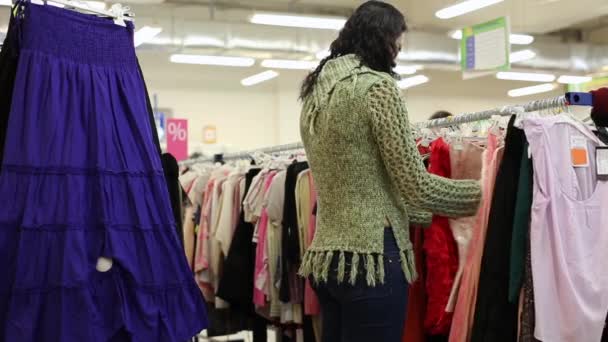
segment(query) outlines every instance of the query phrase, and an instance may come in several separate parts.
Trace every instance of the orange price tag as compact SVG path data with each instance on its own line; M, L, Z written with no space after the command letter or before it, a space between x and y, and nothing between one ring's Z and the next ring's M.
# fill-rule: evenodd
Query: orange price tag
M574 167L589 167L589 155L588 150L587 139L583 136L574 135L576 136L570 136L571 140L570 148L572 163Z

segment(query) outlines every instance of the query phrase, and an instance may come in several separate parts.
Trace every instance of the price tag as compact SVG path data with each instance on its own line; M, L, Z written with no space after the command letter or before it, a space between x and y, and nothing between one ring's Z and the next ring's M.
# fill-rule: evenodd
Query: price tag
M608 179L608 147L597 147L596 150L596 156L597 174L600 179Z
M589 156L588 149L587 140L584 136L578 135L574 135L570 137L570 147L571 153L572 163L574 167L589 167Z

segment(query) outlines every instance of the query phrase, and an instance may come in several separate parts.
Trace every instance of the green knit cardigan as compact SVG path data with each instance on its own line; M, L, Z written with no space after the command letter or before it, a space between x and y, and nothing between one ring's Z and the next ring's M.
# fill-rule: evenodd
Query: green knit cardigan
M333 257L339 255L337 282L346 280L353 284L357 281L359 264L363 263L367 285L372 286L384 282L384 228L389 221L400 249L402 269L408 281L412 282L417 278L412 247L409 237L409 227L411 223L430 225L431 212L449 217L471 216L476 213L481 197L480 183L476 181L455 181L431 175L426 171L414 141L405 105L396 82L391 76L365 67L355 55L346 55L329 61L324 67L311 94L305 98L300 123L302 138L318 191L317 229L313 242L303 259L299 274L305 277L312 275L315 281L326 282ZM354 253L350 264L346 263L345 252Z

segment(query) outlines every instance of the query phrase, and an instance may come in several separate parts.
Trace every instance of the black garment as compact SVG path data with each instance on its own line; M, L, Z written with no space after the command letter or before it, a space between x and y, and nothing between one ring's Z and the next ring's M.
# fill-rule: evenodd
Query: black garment
M311 316L305 315L304 317L303 328L304 342L322 342L320 341L316 341L316 337L315 337L313 324Z
M253 316L253 326L252 330L253 334L253 342L268 342L267 333L268 326L270 322L264 318L254 313Z
M177 232L183 246L184 240L182 206L182 188L179 182L179 166L177 161L170 153L166 153L161 156L162 167L163 168L169 194L172 209L177 227Z
M401 342L408 298L408 284L401 268L400 251L391 228L386 228L384 238L384 257L385 283L372 287L368 286L365 276L366 272L364 263L359 264L359 276L354 286L347 282L337 283L337 276L339 255L335 255L331 264L328 282L313 285L318 296L321 307L323 333L322 342L368 342L372 341L393 342ZM352 253L345 253L347 265L352 258Z
M239 222L235 230L233 238L229 252L224 262L223 276L220 280L217 292L217 296L231 304L231 306L238 305L242 307L249 307L253 308L253 279L255 264L255 249L252 241L255 228L253 224L246 222L244 218L244 211L241 210ZM262 170L258 169L251 169L246 176L246 181L245 194L249 191L253 178Z
M207 336L210 337L229 335L235 334L245 330L249 330L251 326L251 318L248 314L238 310L231 309L216 309L214 303L207 303L207 312L209 319L209 325L207 329Z
M143 86L145 91L146 96L145 100L146 100L147 109L149 114L150 128L151 128L153 141L158 150L159 156L162 152L160 144L156 123L154 116L154 112L151 103L146 83L143 74L141 67L137 60L140 76L143 82Z
M285 191L282 228L281 253L281 269L280 300L285 303L290 303L292 296L290 289L290 279L296 278L300 263L300 245L295 192L298 175L303 171L307 170L309 166L307 162L295 162L288 167L286 172Z
M495 186L489 217L487 234L482 261L472 335L472 342L511 342L517 340L518 328L518 303L510 303L508 299L509 291L510 259L513 223L520 169L525 142L525 135L523 131L513 126L516 117L512 117L509 123L505 144L504 155L497 174Z
M14 17L11 14L7 35L3 43L0 52L0 94L3 94L0 97L0 167L3 162L4 148L12 101L12 97L15 79L17 70L19 54L18 37L18 29L16 26Z
M535 323L536 319L535 314L535 302L533 284L533 280L531 260L531 242L529 238L526 242L526 252L525 269L523 287L523 304L520 324L521 326L519 340L521 342L541 342L534 337Z
M244 218L244 211L241 210L239 222L235 230L229 253L224 262L223 276L220 280L216 295L230 304L230 310L235 314L241 315L244 319L242 322L241 330L253 330L254 342L265 342L267 338L266 328L269 322L265 319L257 315L253 303L253 290L256 246L252 241L255 228L253 224L246 222ZM252 169L246 174L245 193L249 191L253 178L262 170L258 169Z

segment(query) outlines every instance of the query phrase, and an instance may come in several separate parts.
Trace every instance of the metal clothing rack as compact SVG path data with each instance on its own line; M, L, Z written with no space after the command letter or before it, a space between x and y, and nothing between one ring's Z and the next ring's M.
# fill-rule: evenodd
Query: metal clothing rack
M502 116L509 116L516 113L515 108L522 108L526 112L530 112L563 108L571 105L586 106L593 106L593 96L589 93L571 92L561 96L553 98L533 101L519 106L509 106L480 112L464 114L448 118L431 120L415 124L413 125L419 129L425 128L446 127L472 122L487 120L497 115ZM234 153L224 154L222 160L227 161L252 158L255 154L272 154L303 149L303 143L294 143ZM210 163L217 161L212 157L204 157L183 161L179 165L187 167L197 164Z
M446 118L431 120L415 124L414 125L417 129L447 127L467 123L491 119L494 116L510 116L517 112L517 108L521 108L526 112L531 112L563 108L571 105L586 106L593 106L593 97L590 93L570 92L562 96L546 99L533 101L525 104L500 108L472 113L468 113Z
M287 144L252 150L233 153L224 154L222 160L227 161L245 159L251 158L257 154L273 154L297 150L303 149L304 147L302 143L290 143L292 144ZM215 162L215 157L202 157L204 158L199 158L187 160L180 163L180 166L188 167L196 164L211 163Z

